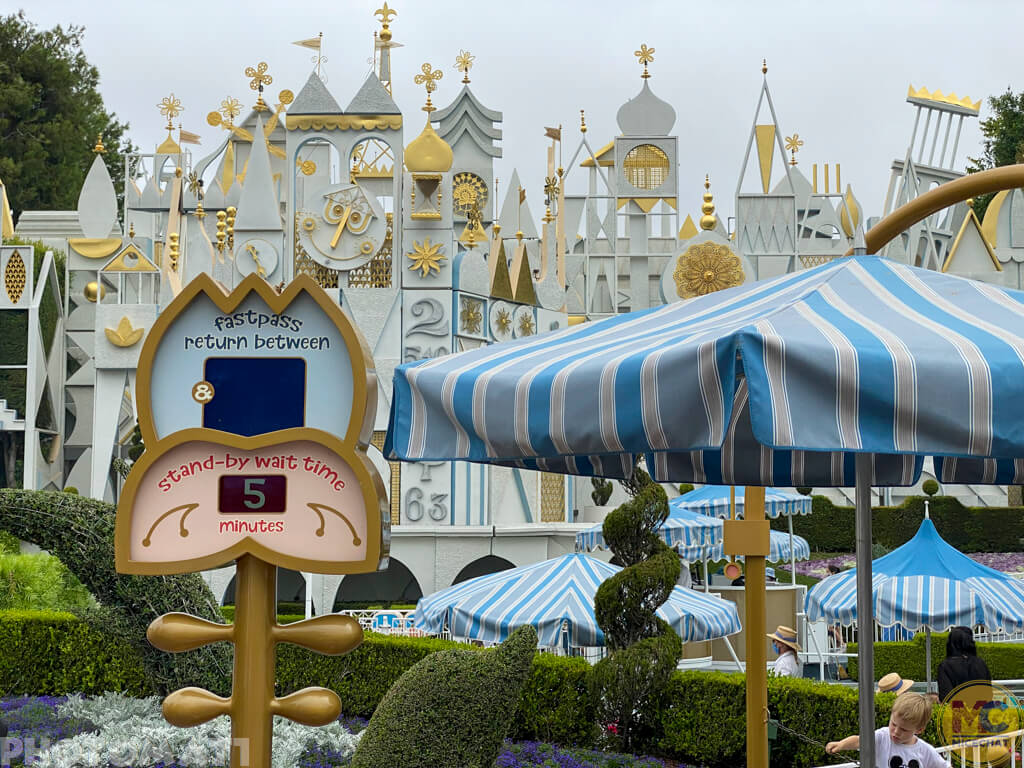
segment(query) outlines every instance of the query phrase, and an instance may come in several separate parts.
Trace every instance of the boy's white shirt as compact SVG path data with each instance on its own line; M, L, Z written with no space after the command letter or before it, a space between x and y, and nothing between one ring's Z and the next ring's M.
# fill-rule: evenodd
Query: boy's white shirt
M913 744L897 744L890 736L888 727L883 727L876 730L875 735L875 763L878 768L948 768L946 762L932 745L916 736ZM892 762L895 758L899 759L898 763ZM911 764L913 760L917 765Z

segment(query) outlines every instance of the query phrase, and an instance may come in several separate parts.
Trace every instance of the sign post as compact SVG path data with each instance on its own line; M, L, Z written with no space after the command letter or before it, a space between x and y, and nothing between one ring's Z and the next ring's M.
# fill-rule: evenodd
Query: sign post
M195 726L224 713L232 718L231 767L270 768L274 714L308 725L326 725L340 715L340 699L328 689L310 687L281 698L274 697L275 644L287 641L324 654L346 654L362 642L362 630L351 616L325 615L283 626L276 623L276 567L335 574L371 572L386 567L390 541L389 517L383 482L365 453L376 409L377 382L366 343L337 305L309 278L299 277L280 295L254 274L228 295L206 275L196 279L159 315L141 352L137 389L139 423L146 449L127 479L118 508L115 537L117 571L153 575L192 572L236 562L236 623L218 624L180 612L157 617L146 633L152 645L169 652L181 652L216 642L235 643L232 696L223 698L201 688L184 688L169 695L162 704L166 720L180 727Z

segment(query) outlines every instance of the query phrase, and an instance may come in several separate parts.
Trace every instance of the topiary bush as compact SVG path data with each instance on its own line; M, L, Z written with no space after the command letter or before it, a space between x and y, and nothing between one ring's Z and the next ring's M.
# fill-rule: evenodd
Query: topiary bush
M600 585L595 597L595 617L604 634L608 655L595 665L592 678L597 717L601 723L615 723L616 739L625 751L631 751L654 731L660 698L682 653L682 643L675 631L654 612L668 598L680 574L679 557L654 533L668 516L668 500L663 488L649 481L639 486L636 495L607 516L603 525L603 536L608 546L625 567Z
M521 690L528 677L537 642L537 634L532 626L517 628L501 646L491 651L449 650L434 653L418 662L395 683L382 700L364 733L351 763L352 768L434 768L438 766L485 768L493 765L511 724Z
M922 491L929 496L933 496L937 494L940 489L939 483L934 479L929 478L922 483Z
M201 686L222 694L227 694L232 664L232 647L221 642L182 654L169 654L156 649L147 642L145 632L150 622L164 613L176 611L189 613L223 624L216 600L198 574L166 576L142 576L118 574L114 566L114 539L115 507L97 500L67 493L0 489L0 528L36 545L59 558L100 603L99 608L80 614L95 630L123 639L136 649L142 659L147 680L156 692L165 693L186 686Z
M613 485L611 481L597 477L592 477L591 482L593 489L591 496L592 500L596 506L604 506L612 495L613 489Z

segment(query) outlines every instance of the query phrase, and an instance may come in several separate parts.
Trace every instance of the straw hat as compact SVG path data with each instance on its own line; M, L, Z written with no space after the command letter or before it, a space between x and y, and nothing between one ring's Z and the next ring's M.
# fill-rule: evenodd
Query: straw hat
M904 679L896 672L885 674L878 682L876 692L881 693L894 693L898 695L909 690L915 681L908 679Z
M789 627L779 625L774 633L767 634L767 637L796 651L801 650L797 641L797 635L796 631Z

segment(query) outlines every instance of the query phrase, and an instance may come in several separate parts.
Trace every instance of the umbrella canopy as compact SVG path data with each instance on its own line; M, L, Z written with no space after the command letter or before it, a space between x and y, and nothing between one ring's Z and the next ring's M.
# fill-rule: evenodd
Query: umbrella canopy
M730 516L731 486L710 485L695 489L670 501L670 509L689 509L703 514L726 519ZM812 499L808 496L773 488L765 488L765 516L773 519L781 516L806 515L812 511ZM735 487L735 510L737 518L743 518L744 487Z
M541 646L560 646L564 625L570 645L580 647L604 645L604 636L597 624L594 613L594 597L600 583L622 569L592 557L581 554L567 554L549 560L471 579L420 599L415 612L415 627L438 635L447 627L453 637L497 643L503 641L515 627L530 624L536 628ZM669 623L685 642L725 637L740 631L741 625L735 604L717 597L676 586L666 603L657 609L657 615Z
M905 544L872 563L872 597L874 619L884 626L898 623L911 630L926 628L941 631L953 626L983 624L992 631L1000 627L1007 632L1021 631L1024 627L1024 585L1010 576L976 562L951 546L940 537L931 519L925 519L914 537ZM809 591L805 599L805 609L811 622L823 618L832 623L850 624L856 621L856 571L852 569L822 580Z
M723 538L723 526L721 521L685 508L673 507L674 498L670 503L670 513L657 532L667 544L678 552L683 559L691 562L708 559L708 553L716 547L721 550ZM603 523L599 523L579 533L575 536L577 549L588 551L608 548L603 538Z

